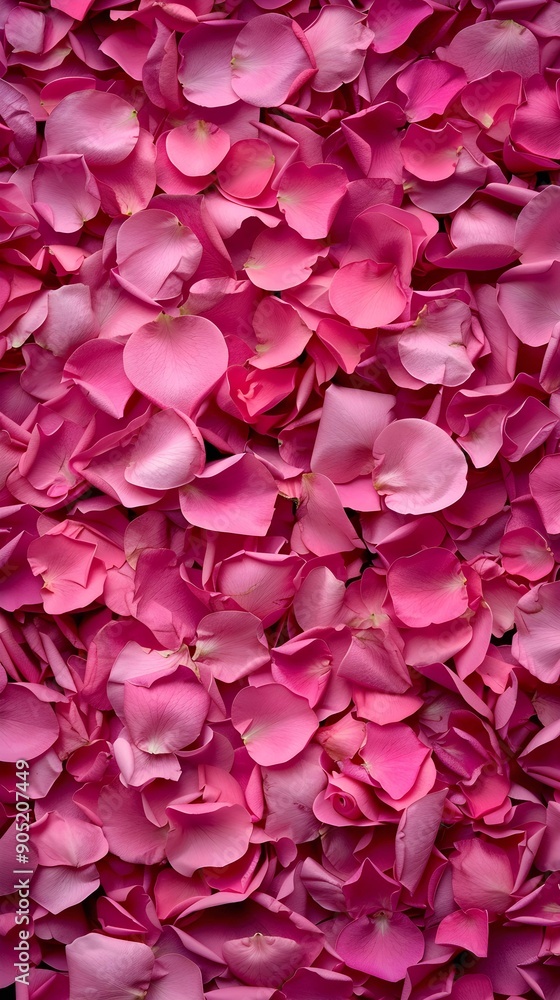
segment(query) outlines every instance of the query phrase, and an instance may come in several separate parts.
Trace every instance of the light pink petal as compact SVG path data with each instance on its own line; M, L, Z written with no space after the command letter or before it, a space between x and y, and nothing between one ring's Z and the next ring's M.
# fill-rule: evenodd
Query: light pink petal
M526 101L516 110L511 130L511 136L517 147L537 156L556 158L560 153L560 109L557 90L551 88L543 76L536 75L525 84ZM518 68L513 66L514 71L519 72Z
M560 612L560 581L548 584L542 584L521 597L518 602L515 617L517 632L513 640L513 652L523 666L546 684L556 684L560 676L560 655L557 642L558 616Z
M97 933L91 933L77 938L68 945L66 950L72 997L76 1000L90 1000L94 996L100 1000L116 1000L116 997L130 997L139 996L146 992L149 986L155 960L153 952L146 944L113 938Z
M412 893L416 890L430 857L440 827L447 790L443 789L429 794L407 807L402 814L397 831L395 843L395 877Z
M349 83L357 77L363 65L365 55L373 36L371 29L363 24L364 14L359 11L340 6L325 6L320 11L317 17L309 27L305 29L305 34L313 52L317 67L317 71L311 83L313 89L322 93L333 93L345 83Z
M163 316L158 320L141 327L127 341L124 352L124 365L126 374L134 386L159 406L175 408L186 414L192 413L226 370L228 359L227 349L223 336L216 326L204 317L188 315L175 318Z
M247 810L238 804L229 805L218 802L198 803L184 803L177 800L166 809L172 826L167 845L167 856L172 867L181 874L189 877L201 867L223 867L236 861L246 853L252 829L252 824Z
M529 479L530 491L537 506L545 528L551 534L560 534L560 455L546 455L532 470Z
M50 748L58 737L59 729L58 721L52 708L48 703L39 700L27 688L9 683L0 695L0 760L14 762L20 759L32 760Z
M466 381L474 369L466 350L465 344L471 324L471 313L465 302L442 299L431 301L422 309L413 325L403 332L398 339L398 348L399 356L404 367L412 376L427 384L459 385Z
M311 461L312 470L329 477L335 483L349 482L359 476L370 473L374 467L373 448L377 437L389 421L389 416L396 397L379 393L370 393L355 389L332 385L327 388Z
M66 818L55 811L46 814L33 825L33 837L38 853L39 864L50 867L60 865L66 865L76 868L90 864L103 858L108 850L108 845L100 827L75 817Z
M339 205L346 192L347 179L342 169L332 164L319 164L309 167L298 161L286 168L278 185L278 204L286 219L288 225L306 239L319 239L327 236Z
M56 915L82 902L98 890L100 885L100 879L96 866L92 864L81 868L71 868L64 866L42 867L38 868L33 879L32 894L34 900L48 912ZM103 994L109 999L110 994Z
M264 14L248 22L238 35L233 47L232 64L232 88L239 98L258 107L277 107L287 101L316 71L308 44L304 44L305 36L294 20L279 14Z
M435 181L442 180L452 175L457 165L459 152L463 145L462 134L448 122L441 129L428 129L422 126L412 123L405 133L401 147L401 151L405 168L416 177L429 181Z
M430 118L432 114L442 114L450 103L465 86L466 78L462 70L441 60L429 59L421 59L411 63L398 76L397 85L400 91L407 96L406 111L408 121L423 121Z
M395 421L383 430L375 442L374 453L376 461L373 478L375 488L383 496L388 507L400 513L429 513L440 510L459 500L466 490L467 463L464 455L452 440L442 429L427 421L414 418L407 418Z
M349 924L339 935L336 944L336 950L348 966L388 982L397 982L405 977L409 967L414 966L421 960L424 952L424 941L422 933L405 914L381 912L370 917L363 916Z
M514 881L511 867L506 851L497 845L475 838L458 843L457 848L459 853L450 859L453 870L453 893L456 901L463 909L476 908L486 909L491 916L504 912L510 904Z
M467 610L468 602L466 583L459 560L449 551L439 548L427 548L414 555L396 560L389 569L387 580L390 595L397 615L404 624L413 627L422 627L426 625L446 622L461 616Z
M421 767L430 753L429 748L422 744L411 728L403 723L394 723L383 726L368 722L366 743L359 753L366 763L368 776L394 799L400 799L412 788L416 781Z
M267 765L285 763L300 753L310 740L317 727L318 722L315 714L309 707L306 701L278 684L268 684L258 688L249 687L242 690L235 698L232 708L232 723L241 736L249 754L258 764Z
M485 909L471 908L466 910L458 910L444 917L438 927L436 934L436 943L457 946L470 952L479 957L487 956L488 946L488 913Z
M521 257L522 263L548 262L552 260L560 260L560 190L554 186L548 186L533 197L521 210L517 219L514 242L517 249L521 251Z
M171 213L157 209L149 209L133 215L120 226L116 242L118 274L126 283L126 290L137 290L153 299L166 299L175 297L182 289L182 283L193 275L199 264L202 254L202 246L190 228L180 223L177 217Z
M229 151L217 169L217 178L221 189L232 197L245 200L255 198L262 193L273 174L275 163L275 158L268 142L261 139L244 138L234 143Z
M478 80L497 70L517 72L526 80L539 72L539 48L537 39L529 29L511 20L489 19L464 28L455 34L448 46L437 50L439 56L448 62L460 67L464 70L469 81Z
M243 266L251 282L259 288L272 291L291 288L302 283L311 273L311 269L320 256L325 256L327 251L318 242L305 240L287 226L281 226L272 232L266 230L258 235L252 246L249 258L245 262Z
M407 293L403 287L396 266L388 263L377 263L372 260L362 260L342 266L335 274L329 290L329 300L336 312L354 326L364 329L371 329L391 323L401 314L407 302Z
M122 215L130 215L147 208L156 188L156 151L150 132L141 128L138 141L133 150L123 162L106 166L95 166L95 176L100 193L102 210L112 217L118 217Z
M118 781L112 785L105 785L99 795L97 810L111 852L122 860L133 864L156 865L164 861L168 827L158 827L148 819L145 814L140 793L134 789L126 787Z
M258 932L254 936L226 941L223 946L223 954L233 975L248 985L273 986L279 987L287 979L291 977L304 959L304 949L293 939L268 936Z
M151 984L146 995L146 1000L174 1000L178 997L186 994L190 1000L204 1000L203 984L200 967L184 955L172 953L159 954L154 965L153 976Z
M239 608L250 612L261 618L266 627L279 619L291 601L297 588L294 577L302 562L297 555L282 555L254 552L244 552L225 559L219 569L216 579L217 588L223 593L231 596Z
M89 167L101 166L120 163L133 151L139 136L139 127L137 113L131 105L116 94L90 90L71 93L63 99L52 112L46 122L45 135L48 155L73 154L83 156Z
M269 663L268 647L261 621L254 615L240 611L224 611L211 614L202 619L197 628L197 639L193 660L210 669L213 677L230 684ZM238 654L241 648L244 655Z
M51 157L44 157L39 161L33 180L34 208L57 233L74 233L82 229L84 223L96 216L100 206L100 199L97 184L90 172L83 156L70 155L66 156L59 155Z
M542 346L548 342L560 320L560 261L555 261L549 265L522 265L505 272L501 277L498 284L498 300L500 308L512 330L521 342L534 346Z
M100 560L95 557L97 546L92 543L60 534L45 536L30 543L28 554L28 560L34 575L42 577L43 582L42 593L43 604L47 614L58 614L83 608L99 597L103 590L105 579L105 570Z
M204 442L195 424L186 416L172 409L167 409L154 414L141 429L124 471L125 479L132 484L149 489L165 490L180 486L192 480L194 476L201 472L205 462Z
M179 46L181 61L178 74L185 98L192 103L205 107L219 108L236 103L238 99L231 86L231 64L233 43L240 29L239 23L219 22L215 21L211 24L198 24L185 33L181 39Z
M313 333L306 325L292 306L274 296L266 296L259 304L253 316L252 323L257 340L256 349L257 354L249 360L252 366L259 369L267 369L283 365L294 360L301 355Z
M65 363L63 375L83 389L86 394L97 407L112 416L118 418L123 416L125 406L134 391L134 387L124 372L123 361L123 346L115 341L97 339L81 345L73 352Z
M201 119L196 121L188 122L171 130L166 137L166 150L171 163L183 174L194 177L211 173L219 165L226 155L230 147L230 140L229 135L216 125L212 123Z
M135 744L141 749L151 754L169 753L188 747L200 734L210 702L208 694L188 668L180 668L170 676L147 680L143 685L140 680L124 684L124 716L127 727Z
M504 535L500 543L500 550L502 558L502 564L507 573L516 576L521 576L532 582L539 580L550 573L554 566L554 556L547 543L547 539L531 526L527 526L508 531Z
M277 487L272 475L261 461L251 454L247 453L212 463L192 482L181 490L180 499L182 513L189 523L215 531L243 534L265 535L270 527L277 495Z

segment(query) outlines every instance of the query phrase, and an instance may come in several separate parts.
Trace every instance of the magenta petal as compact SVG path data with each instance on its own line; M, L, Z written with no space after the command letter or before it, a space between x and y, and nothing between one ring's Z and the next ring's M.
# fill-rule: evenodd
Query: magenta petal
M397 982L405 977L407 970L421 960L424 950L424 940L421 932L406 915L399 913L390 914L382 912L370 917L363 916L346 926L339 935L336 944L336 949L349 967L390 982Z

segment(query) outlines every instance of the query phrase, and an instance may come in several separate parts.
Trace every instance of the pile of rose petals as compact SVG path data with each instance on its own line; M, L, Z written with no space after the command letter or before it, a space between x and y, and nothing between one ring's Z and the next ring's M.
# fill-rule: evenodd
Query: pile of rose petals
M17 761L31 762L31 1000L439 1000L560 1000L560 501L560 5L554 0L228 0L30 0L2 0L0 104L0 475L0 810L0 987L14 981Z

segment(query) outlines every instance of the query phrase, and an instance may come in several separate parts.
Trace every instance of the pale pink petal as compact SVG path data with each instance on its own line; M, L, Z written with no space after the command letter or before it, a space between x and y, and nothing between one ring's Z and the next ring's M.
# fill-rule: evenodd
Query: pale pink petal
M391 263L377 263L372 260L362 260L342 266L335 274L329 292L330 303L337 313L353 325L363 329L371 329L391 323L399 317L407 302L407 294L402 284L397 268Z
M560 657L557 640L558 618L560 607L560 582L541 584L520 598L515 613L515 621L517 632L513 640L513 652L523 666L546 684L556 684L560 676Z
M305 29L305 34L310 45L317 65L317 71L311 83L313 89L322 93L332 93L344 84L352 81L357 77L363 65L365 54L374 34L364 23L364 13L347 7L333 5L323 7L311 25Z
M132 739L138 748L152 754L170 753L188 747L200 734L210 702L208 694L190 670L186 668L180 668L169 677L149 678L143 684L139 678L133 683L124 683L124 718Z
M420 381L428 384L459 385L466 381L474 369L466 350L465 344L471 324L471 313L466 303L456 300L442 299L430 301L420 312L413 325L399 335L398 342L399 356L404 367L409 373Z
M201 259L203 247L190 228L184 225L172 213L156 209L148 209L133 215L120 226L116 243L118 274L125 282L126 290L134 292L136 288L141 294L154 299L166 299L175 297L182 289L182 283L193 275Z
M83 156L77 155L43 157L39 162L33 180L34 206L36 210L57 233L73 233L81 230L85 222L95 217L100 207L100 198L97 184L90 172Z
M32 760L50 748L58 737L59 727L54 711L48 703L39 700L25 687L9 683L4 689L0 697L0 760L14 762L20 759Z
M466 582L459 560L449 551L439 548L426 548L414 555L396 560L389 569L387 580L389 591L396 614L405 625L417 627L449 621L460 616L466 612L468 605L468 598Z
M414 418L407 418L395 421L383 430L375 442L374 455L376 462L373 478L375 488L383 496L388 507L400 513L429 513L440 510L459 500L466 490L467 463L464 455L455 443L442 429L427 421Z
M459 152L463 144L461 132L447 122L441 129L429 129L413 123L409 127L405 133L401 147L401 151L405 168L416 177L428 181L435 181L442 180L452 175L457 165Z
M257 340L256 355L250 359L251 366L260 369L266 369L280 366L294 360L301 355L313 333L306 325L292 306L274 296L266 296L259 304L253 316L252 323Z
M233 46L232 65L232 88L239 98L258 107L277 107L287 101L315 72L314 61L304 35L295 22L281 14L264 14L248 22L238 35Z
M258 688L249 687L242 690L235 698L232 708L232 723L240 734L250 756L259 764L266 765L285 763L300 753L310 740L317 727L318 721L316 715L309 707L307 701L278 684L268 684Z
M103 858L108 850L108 845L100 827L75 817L66 818L55 811L46 814L33 825L33 837L38 853L39 864L50 867L60 865L66 865L76 868L90 864Z
M542 346L548 342L560 320L560 261L554 261L547 266L543 264L528 264L513 268L503 274L498 282L498 300L500 308L511 328L519 340L532 346Z
M437 50L440 57L464 70L469 81L478 80L497 70L516 72L526 79L539 72L539 48L537 40L529 28L510 20L489 19L464 28L455 34L449 45Z
M76 1000L90 1000L94 995L100 1000L116 1000L116 996L123 997L139 996L146 993L149 986L155 960L152 950L145 944L139 942L116 939L97 933L91 933L75 939L67 948L67 955L72 997Z
M174 318L162 315L160 319L141 327L127 341L124 352L124 365L127 376L135 387L154 402L163 407L172 407L186 414L193 412L226 370L228 356L225 341L219 329L204 317L187 315Z
M166 808L172 827L167 844L167 856L172 867L181 874L189 877L201 867L222 867L233 863L243 856L248 849L252 826L248 812L239 804L228 805L219 802L197 803L186 803L176 800Z
M502 558L502 564L507 573L516 576L521 576L531 582L539 580L550 573L554 566L554 556L547 543L546 538L532 527L528 526L507 531L500 542L500 550Z
M48 155L75 154L82 156L90 167L119 163L133 151L139 136L139 125L136 111L130 104L115 94L89 90L68 94L54 109L47 120L45 128L45 137Z
M265 535L270 527L277 495L277 487L272 475L261 461L252 455L247 453L209 464L203 472L181 490L180 499L181 509L187 521L200 527L217 531L244 534Z
M166 136L166 150L171 163L183 174L194 177L208 174L217 168L226 155L230 147L230 139L227 133L213 123L201 119L196 121L188 122L171 130Z
M210 669L214 677L227 683L231 683L266 665L269 661L269 652L261 621L254 615L240 611L224 611L211 614L203 618L197 627L196 644L193 660ZM243 649L243 656L238 652Z
M332 384L327 388L311 461L313 471L321 473L336 483L348 482L357 477L371 472L374 466L373 449L375 442L383 428L387 426L395 397L387 394L369 393Z
M184 94L188 101L203 107L219 108L236 103L238 99L231 86L231 70L232 48L240 27L238 23L220 22L216 21L211 24L197 24L182 36L179 46L181 60L178 75Z
M202 471L205 461L204 442L195 424L186 416L173 409L167 409L154 414L141 429L124 470L124 478L132 484L149 489L164 490L183 485L191 480Z
M422 744L411 728L403 723L394 723L383 726L368 722L366 733L366 741L359 753L366 764L367 772L371 780L378 784L394 799L400 799L412 788L417 779L420 768L430 753L429 748Z
M278 204L289 226L306 239L319 239L327 236L339 205L346 192L347 180L343 170L339 167L331 164L317 164L308 168L304 163L298 162L287 167L282 174L278 187Z
M250 255L243 266L251 282L259 288L272 291L291 288L302 283L311 273L312 268L320 256L325 256L327 251L318 242L306 240L287 226L281 226L273 232L265 231L260 233L252 245Z
M123 361L123 346L115 341L97 339L81 345L70 355L64 366L64 376L80 386L96 406L113 417L122 417L127 403L134 391L134 387L124 372Z
M225 941L223 948L223 954L232 973L243 982L249 985L274 986L278 987L295 972L304 959L304 949L293 939L278 937L270 937L258 932L255 936Z

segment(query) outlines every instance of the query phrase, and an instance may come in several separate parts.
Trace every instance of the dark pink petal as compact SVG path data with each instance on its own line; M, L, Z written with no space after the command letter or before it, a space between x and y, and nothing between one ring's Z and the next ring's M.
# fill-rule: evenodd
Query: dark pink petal
M258 107L277 107L287 101L315 72L315 67L308 44L304 45L305 37L295 22L280 14L264 14L248 22L238 35L233 46L232 59L232 88L239 98Z
M63 99L50 114L45 127L45 137L48 155L73 154L83 156L89 167L101 166L120 163L133 151L139 136L139 127L137 113L133 107L115 94L91 90L87 90L70 94Z
M417 964L422 958L424 951L424 941L422 933L405 914L381 912L370 917L364 916L352 922L339 933L335 948L350 969L355 969L389 982L397 982L404 978L409 967Z
M287 762L303 750L316 730L318 722L316 715L309 707L307 702L279 684L268 684L258 688L249 687L242 690L235 698L232 708L232 723L241 736L249 754L258 763L265 766Z
M331 164L318 164L308 167L303 163L298 162L291 165L283 172L278 187L278 204L286 219L288 225L306 239L319 239L327 236L339 205L346 192L347 178L341 168Z
M219 165L226 155L230 147L230 139L227 133L213 123L201 119L186 123L171 130L166 136L166 150L171 163L182 173L190 177L209 174Z
M239 804L228 805L220 802L190 803L176 800L166 808L172 828L167 843L167 855L170 863L175 870L188 877L202 867L222 867L233 863L243 856L247 850L252 829L252 825L248 812Z
M466 581L459 561L451 552L437 548L427 548L414 555L396 560L390 567L387 578L389 592L397 615L404 624L413 627L422 627L426 625L448 621L461 616L468 608L468 599Z
M132 384L151 400L161 406L174 408L186 414L193 412L226 370L227 362L227 349L222 334L215 325L203 317L187 315L174 318L162 314L161 319L141 327L127 341L124 352L124 363L125 371Z
M416 26L428 17L431 12L430 6L422 0L413 0L405 6L392 7L390 0L379 0L371 10L368 19L368 24L373 31L373 49L379 53L387 53L399 48L408 38Z
M526 102L516 110L511 131L511 137L518 147L538 156L556 158L560 153L560 109L557 90L551 88L542 76L535 76L525 84ZM518 72L517 66L512 66L514 70Z
M41 701L25 687L9 683L4 689L0 697L0 760L14 762L20 759L32 760L50 748L58 737L59 727L54 711L48 703Z
M459 853L451 858L453 873L453 892L456 902L465 910L473 907L486 909L491 916L504 912L510 904L514 881L511 866L506 852L501 847L477 838L459 842L457 846Z
M273 477L263 463L251 454L242 454L210 464L195 480L181 490L180 501L184 517L192 524L211 530L241 534L265 535L270 527L277 495L277 487Z
M375 488L383 496L388 507L400 513L428 513L440 510L458 500L465 493L467 466L466 459L458 447L446 433L434 424L414 418L407 418L394 422L384 429L375 442L374 455L376 462L373 478Z

